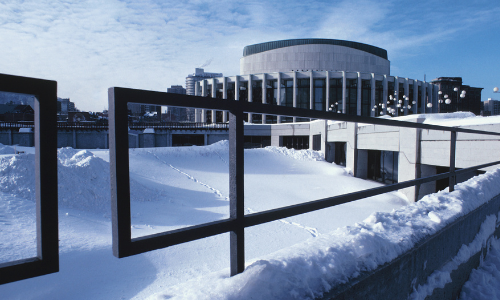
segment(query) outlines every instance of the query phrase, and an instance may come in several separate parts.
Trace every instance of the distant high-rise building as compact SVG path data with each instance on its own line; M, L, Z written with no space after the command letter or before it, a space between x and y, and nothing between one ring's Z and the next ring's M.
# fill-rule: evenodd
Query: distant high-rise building
M162 118L161 106L157 105L148 104L132 103L127 103L127 107L131 116L134 120L143 121L160 121Z
M169 105L167 112L163 119L172 122L183 122L190 121L190 118L194 120L194 109L175 107L170 107ZM179 85L173 85L169 88L167 88L167 93L183 94L184 96L186 93L186 89ZM191 118L189 116L189 111L192 110L193 112L193 117Z
M500 101L498 100L494 100L490 98L488 100L483 102L484 107L483 112L483 116L489 116L496 115L500 115Z
M77 110L74 103L70 101L70 98L62 98L58 97L57 100L57 108L58 120L62 121L66 121L68 118L68 112L72 112L77 111Z
M212 73L204 72L204 68L196 68L194 74L191 74L186 77L186 94L189 95L195 95L195 83L198 81L205 79L220 77L224 76L223 75L222 73Z
M470 111L477 115L480 115L481 107L481 90L484 88L472 87L467 85L463 85L461 77L440 77L431 81L431 83L437 85L440 92L439 96L439 100L444 100L439 104L439 112L442 113L462 111ZM445 103L448 98L450 103Z
M169 88L167 88L167 93L184 94L186 94L186 89L184 88L180 85L171 85L171 87Z
M186 95L195 95L195 83L201 80L219 77L221 77L224 75L221 73L213 73L205 72L203 68L195 68L195 73L191 74L186 77ZM195 114L196 110L191 108L187 108L188 121L193 122L195 121Z

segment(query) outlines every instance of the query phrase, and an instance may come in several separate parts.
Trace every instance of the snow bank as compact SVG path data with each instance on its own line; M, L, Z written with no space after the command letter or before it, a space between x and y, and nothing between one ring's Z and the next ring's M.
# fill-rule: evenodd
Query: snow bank
M293 158L293 159L311 161L324 161L323 155L320 151L308 150L310 149L304 150L300 150L290 149L283 147L269 146L265 148L265 149L270 152L279 154L287 156Z
M0 144L0 155L7 154L15 154L15 149L13 147L7 146Z
M389 262L412 248L417 242L438 231L461 216L468 213L500 193L500 168L459 184L454 192L443 191L426 196L420 201L389 213L374 213L363 222L336 230L266 256L248 265L244 273L228 278L227 271L210 274L170 288L161 293L154 295L149 299L311 299L321 296L333 286L343 283L358 276L360 272L374 270L380 265Z
M60 148L58 152L58 194L59 204L64 207L99 213L110 213L110 172L108 163L86 150L77 150L70 148ZM35 200L35 154L30 154L17 155L0 157L0 192L16 195L29 200ZM152 199L157 199L156 191L145 187L131 179L131 188L132 198L137 201L148 201Z
M16 155L0 157L0 191L4 193L17 195L24 198L35 200L35 178L34 174L35 164L34 165L35 158L35 154L26 154L24 155Z

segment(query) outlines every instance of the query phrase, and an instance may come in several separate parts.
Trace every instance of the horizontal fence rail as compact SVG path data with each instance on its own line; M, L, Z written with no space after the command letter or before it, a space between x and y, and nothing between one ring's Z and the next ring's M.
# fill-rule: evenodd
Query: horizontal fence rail
M453 191L457 174L463 174L500 163L497 161L455 171L455 158L457 133L470 133L486 135L500 136L500 133L477 130L358 116L275 105L175 94L114 87L109 89L110 154L112 209L113 254L119 258L154 250L223 233L230 232L230 252L231 276L244 271L244 228L253 226L354 201L365 198L441 179L449 178L449 190ZM244 145L243 131L244 113L254 113L371 124L378 125L435 130L450 132L450 172L360 191L245 215L244 210ZM217 221L132 239L131 234L129 168L127 122L127 106L128 102L170 106L185 107L225 111L229 111L229 173L230 195L229 218Z
M133 130L143 130L147 128L160 129L187 130L229 130L229 123L212 123L190 122L133 122L129 121L128 127ZM91 122L57 122L57 129L64 130L83 129L89 129L108 130L108 122ZM28 122L0 122L0 130L3 128L34 128L34 122L26 121Z

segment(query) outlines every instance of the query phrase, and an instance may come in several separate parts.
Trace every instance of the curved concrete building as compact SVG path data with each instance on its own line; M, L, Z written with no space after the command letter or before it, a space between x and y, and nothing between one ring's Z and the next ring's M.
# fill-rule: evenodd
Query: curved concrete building
M196 82L195 95L239 101L259 102L271 105L279 105L363 116L402 115L438 112L438 87L432 83L391 75L389 62L386 50L375 46L349 41L329 39L294 39L290 40L275 41L246 46L243 51L243 56L240 60L240 75L207 79ZM309 120L292 117L249 114L247 120L251 123L270 124L303 121ZM227 122L227 113L204 110L197 110L195 117L196 122Z
M361 43L349 41L329 39L295 39L289 40L275 41L246 46L243 51L243 56L240 60L240 75L280 72L301 71L343 71L352 72L373 73L379 75L390 75L390 63L387 56L387 51L381 48Z

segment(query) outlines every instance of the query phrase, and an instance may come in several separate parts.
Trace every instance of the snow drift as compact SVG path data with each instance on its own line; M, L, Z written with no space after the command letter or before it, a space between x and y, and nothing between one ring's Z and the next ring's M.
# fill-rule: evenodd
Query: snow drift
M59 204L64 207L97 213L104 213L109 215L111 207L110 200L110 184L109 163L96 156L88 150L77 150L70 148L60 148L57 153L58 161L58 192ZM22 154L18 155L0 157L0 192L16 195L31 200L35 200L35 176L34 172L35 154ZM144 187L133 179L131 179L131 198L137 201L147 201L151 199L156 199L156 191L149 188ZM12 147L2 147L0 151L6 148Z

